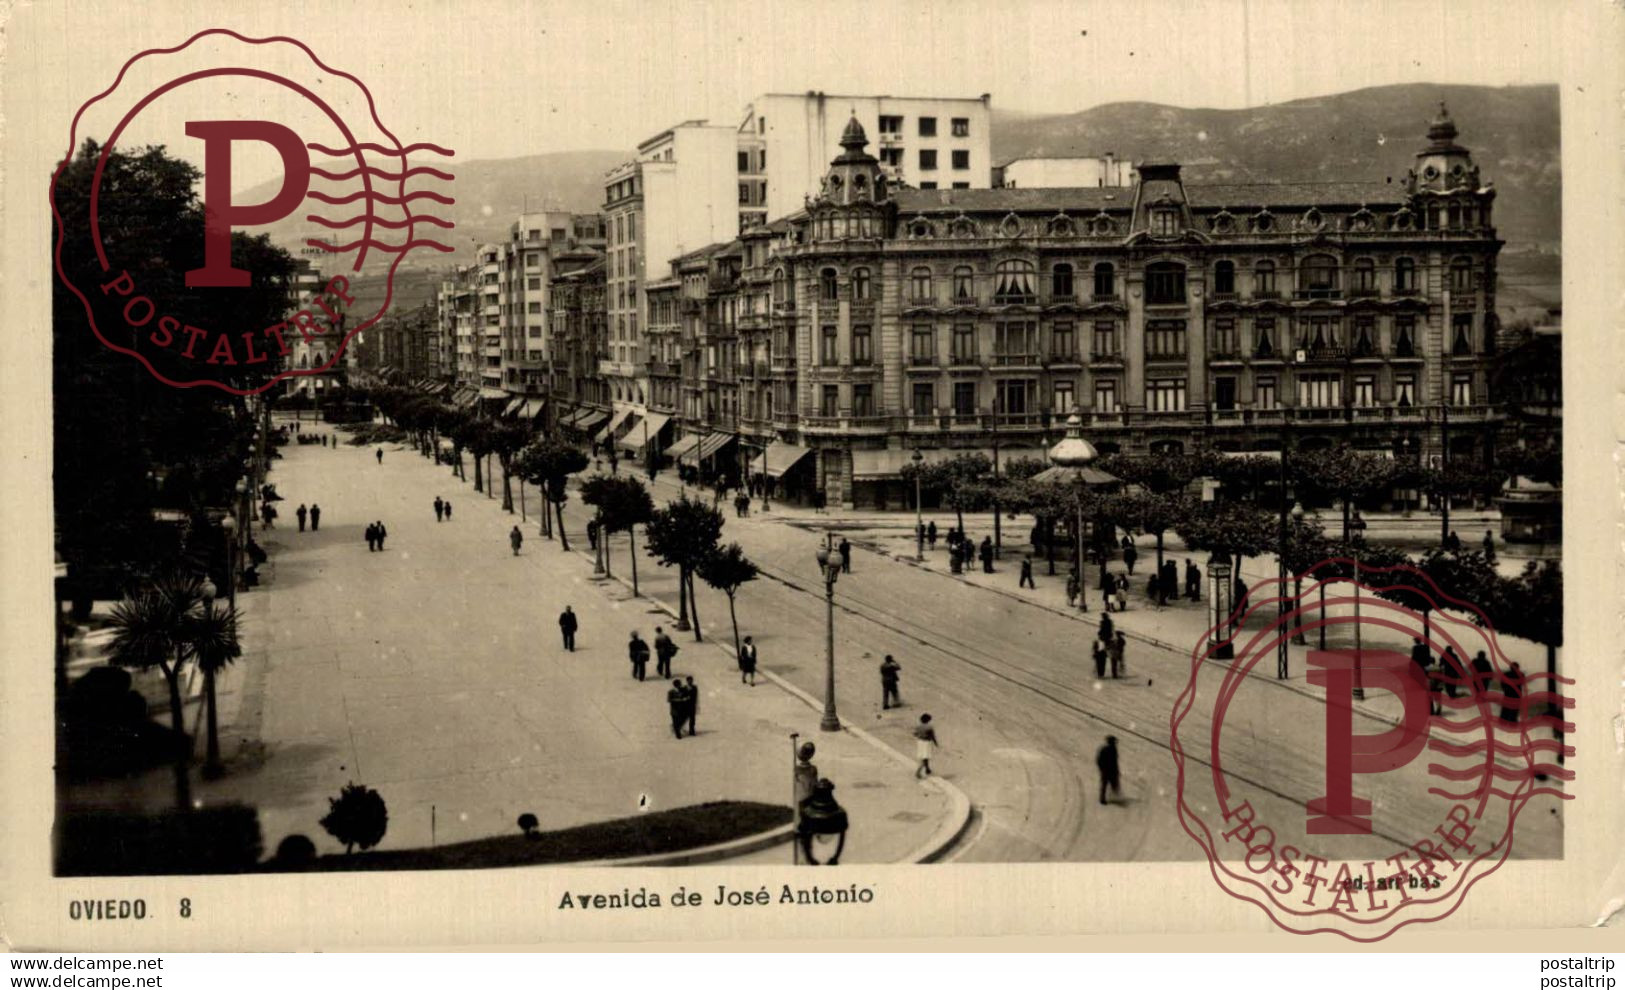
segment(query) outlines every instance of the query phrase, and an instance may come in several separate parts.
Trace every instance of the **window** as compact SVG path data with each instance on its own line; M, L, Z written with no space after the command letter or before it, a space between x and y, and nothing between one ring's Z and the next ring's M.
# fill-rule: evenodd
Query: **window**
M951 189L970 189L970 183L966 181L956 181L952 183Z
M973 325L961 324L953 327L952 348L953 363L957 365L967 365L976 363L975 333Z
M861 267L853 270L851 276L852 296L854 300L866 301L871 299L872 288L869 269Z
M929 326L915 326L912 331L910 337L910 364L915 365L931 365L935 363L935 346L934 329Z
M541 291L541 278L529 278L527 281L527 291Z
M935 117L920 117L918 123L918 132L920 137L932 137L936 136L937 130L937 121Z
M1094 383L1094 410L1103 413L1114 413L1119 411L1117 381L1109 379L1097 379Z
M995 270L995 285L994 300L996 304L1018 304L1031 302L1034 297L1033 279L1034 267L1031 262L1020 260L1008 260L997 263Z
M1351 344L1351 350L1354 357L1369 357L1377 352L1374 320L1370 317L1356 317L1353 328L1353 338Z
M970 122L968 118L951 118L951 132L953 137L968 137L970 130Z
M820 271L820 298L825 301L835 301L838 293L837 276L835 269L831 268L825 268Z
M900 147L880 148L880 161L882 165L892 167L901 167L903 163L903 153L904 149Z
M968 170L970 167L970 152L967 150L953 150L951 153L951 161L953 169L958 170Z
M1414 317L1396 318L1394 325L1394 357L1416 357L1414 342Z
M1318 374L1301 377L1298 381L1298 403L1301 408L1336 408L1342 405L1341 387L1342 379L1340 375L1330 374Z
M1220 318L1215 320L1214 327L1214 341L1213 352L1215 357L1231 357L1239 354L1238 335L1234 318Z
M744 205L750 205L751 201L750 185L741 182L738 186L738 203Z
M1148 412L1180 412L1186 409L1186 380L1182 378L1148 380L1146 387L1146 407Z
M881 115L879 119L879 130L882 136L899 136L903 128L903 118L899 116Z
M627 222L626 227L626 236L627 240L635 240L637 236L637 214L629 214L626 218Z
M1276 267L1274 261L1262 260L1256 263L1254 268L1253 295L1259 298L1273 298L1277 297Z
M837 385L827 384L822 386L820 411L822 416L831 417L838 415L838 400L839 390Z
M996 411L1002 416L1025 417L1033 407L1033 400L1036 384L1029 380L999 380L996 384Z
M1375 295L1377 290L1375 263L1371 258L1360 258L1355 260L1352 270L1352 282L1351 289L1355 295Z
M918 187L922 190L934 190L938 188L938 183L934 181L921 181Z
M870 417L874 415L873 388L871 384L864 383L853 385L853 416L858 417Z
M1473 272L1471 259L1464 257L1456 257L1451 261L1449 278L1450 290L1454 293L1468 293L1473 291Z
M1116 297L1115 278L1115 271L1113 265L1106 263L1099 263L1094 266L1093 273L1093 296L1097 299L1110 299Z
M1151 230L1153 236L1162 237L1171 237L1176 236L1180 233L1179 212L1173 209L1157 209L1150 212Z
M1214 408L1219 411L1233 411L1236 407L1236 378L1227 376L1214 378Z
M737 151L737 170L740 172L746 172L750 171L750 157L748 151Z
M919 152L919 166L921 170L935 170L937 167L937 151L933 149L921 149Z
M1410 408L1416 406L1415 383L1415 376L1412 372L1395 375L1395 406L1399 408Z
M870 365L873 359L871 327L863 325L852 326L851 340L852 364L857 365Z
M1224 260L1216 263L1214 271L1214 295L1234 295L1236 291L1235 286L1235 266L1232 261Z
M976 384L972 382L955 382L953 388L953 410L956 417L970 417L976 415Z
M911 271L910 280L910 300L918 302L923 302L932 300L932 279L931 270L926 267L916 267Z
M1185 266L1169 262L1159 262L1148 265L1145 272L1145 296L1147 305L1171 305L1182 304L1186 301Z
M1395 260L1394 279L1394 293L1414 293L1417 289L1415 260L1407 257L1402 257Z
M1037 330L1036 324L1024 321L998 323L995 327L994 346L995 363L1002 365L1028 365L1038 363Z
M1302 270L1303 280L1302 290L1311 298L1329 298L1338 295L1338 272L1336 259L1326 255L1313 255L1306 259Z
M952 276L952 291L953 299L957 302L970 302L975 300L973 285L973 270L966 266L955 267Z
M1053 360L1067 362L1075 361L1077 356L1075 327L1071 322L1053 324L1051 335L1051 353Z
M527 306L527 312L530 314L542 314L542 309L540 301L530 301Z
M1070 381L1055 381L1052 386L1052 397L1051 410L1056 414L1063 416L1070 414L1076 406L1074 383Z
M1472 314L1468 313L1452 314L1452 338L1451 353L1456 356L1472 355Z
M1073 280L1073 267L1069 264L1062 263L1055 266L1052 271L1051 290L1052 296L1062 299L1069 299L1074 295Z
M1312 356L1335 351L1338 346L1338 328L1336 320L1326 317L1314 317L1300 321L1299 328L1300 334L1297 345L1299 349L1306 350Z
M1473 403L1473 381L1471 373L1454 373L1451 379L1451 404L1457 406L1467 406Z
M912 385L911 400L911 413L915 416L930 416L934 414L935 396L935 386L928 382L917 382Z
M1185 354L1185 321L1158 320L1146 322L1146 354L1148 359L1184 358Z
M1120 356L1115 322L1104 321L1095 323L1093 329L1093 337L1091 354L1095 360Z
M838 355L837 350L838 332L836 326L831 325L822 327L821 336L820 363L826 366L832 366L838 364Z
M1254 408L1261 410L1274 410L1278 408L1277 387L1275 377L1260 377L1255 380L1254 393Z
M1353 406L1360 408L1370 408L1376 406L1375 389L1375 377L1371 375L1359 375L1354 378L1353 393Z

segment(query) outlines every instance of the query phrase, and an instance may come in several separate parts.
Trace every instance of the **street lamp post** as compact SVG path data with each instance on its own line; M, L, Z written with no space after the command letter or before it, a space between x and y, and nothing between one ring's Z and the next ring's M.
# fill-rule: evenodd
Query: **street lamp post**
M834 548L832 534L826 534L826 545L817 551L815 557L823 573L826 592L827 620L826 625L826 668L824 710L820 725L822 731L837 731L842 728L836 711L835 690L833 592L845 559L840 551Z
M921 505L921 493L922 489L920 473L924 458L920 450L917 446L913 452L911 459L914 469L916 516L916 533L917 551L916 556L917 562L923 562L924 536L924 529Z
M204 670L205 679L207 730L207 745L204 772L208 777L218 776L221 768L219 751L214 671L211 667ZM212 616L214 600L218 590L210 578L205 577L199 589L205 615Z
M1294 593L1293 597L1294 611L1293 631L1291 638L1292 643L1299 645L1304 645L1306 641L1301 626L1302 607L1298 597L1301 593L1301 574L1294 574ZM1300 502L1295 501L1291 510L1291 515L1294 530L1300 532L1305 515L1305 511Z
M1084 516L1083 508L1088 484L1080 471L1076 476L1078 491L1076 503L1075 528L1076 553L1074 571L1077 583L1079 610L1087 612L1087 601L1088 593L1085 580L1086 561L1085 557Z
M1353 696L1356 701L1365 701L1365 692L1363 684L1362 635L1360 616L1360 550L1364 543L1365 522L1356 509L1350 524L1353 534L1354 571L1355 655Z

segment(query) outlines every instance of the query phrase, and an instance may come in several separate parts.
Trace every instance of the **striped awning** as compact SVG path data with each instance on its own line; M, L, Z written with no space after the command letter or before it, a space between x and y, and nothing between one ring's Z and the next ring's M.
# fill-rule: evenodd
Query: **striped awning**
M620 442L623 448L634 453L642 451L646 442L653 445L658 445L660 434L670 421L667 415L656 413L650 413L643 417L642 421L630 428Z
M595 434L594 443L602 443L614 436L629 417L635 415L635 411L628 407L624 407L615 411L614 415L610 422Z
M545 408L545 400L541 399L525 399L517 414L520 419L533 419L542 413Z
M713 456L727 444L737 438L734 434L718 432L711 432L705 436L695 452L693 459L697 462L703 461Z
M681 437L664 451L665 456L676 459L681 459L698 445L703 438L701 434L688 434Z
M521 397L519 398L514 398L504 409L501 415L505 417L511 416L527 401Z
M573 425L575 429L588 433L609 419L609 413L599 410L587 410Z
M751 473L764 474L774 478L780 478L804 458L812 452L811 448L777 441L773 441L763 453L751 460Z

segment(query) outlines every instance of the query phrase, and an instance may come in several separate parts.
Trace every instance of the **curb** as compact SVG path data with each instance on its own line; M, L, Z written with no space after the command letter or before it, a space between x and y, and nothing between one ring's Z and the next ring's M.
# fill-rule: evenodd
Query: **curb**
M567 866L574 868L656 866L678 866L720 861L751 853L793 840L795 827L792 822L770 830L730 841L688 850L634 857L550 864L548 866Z
M972 805L967 795L955 785L936 776L930 776L924 782L941 790L949 802L949 815L928 840L904 856L899 862L914 863L932 863L945 855L964 834L970 825ZM887 744L856 726L843 722L841 731L846 732L907 767L913 767L913 761ZM774 673L765 669L758 672L782 690L806 704L815 711L823 711L822 702ZM717 853L705 860L695 859L687 862L700 862L724 858L764 848L773 842L765 842L761 845L723 851L729 844L693 851L690 855L716 849ZM675 619L678 615L677 611L657 598L638 595L642 600L650 603ZM734 655L730 644L711 640L709 646L728 655ZM612 578L630 591L630 581L615 574ZM607 861L605 865L635 865L635 861ZM573 554L584 557L590 556L586 551L572 550ZM794 830L792 826L785 826L787 838ZM762 834L762 839L776 835L776 831Z

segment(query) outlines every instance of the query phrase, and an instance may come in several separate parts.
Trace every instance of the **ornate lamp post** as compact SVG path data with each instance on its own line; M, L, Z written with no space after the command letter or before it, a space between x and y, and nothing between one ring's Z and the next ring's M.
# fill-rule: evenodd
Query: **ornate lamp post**
M834 784L826 778L820 778L814 787L812 795L800 804L800 817L797 829L802 854L809 865L838 865L848 827L848 814L833 797ZM835 849L822 864L813 855L813 844L815 839L835 842Z
M226 540L228 604L232 611L234 624L235 620L236 572L236 545L234 537L236 528L236 519L228 513L221 521L221 527Z
M924 460L922 452L916 446L911 457L914 468L916 516L917 562L923 562L924 534L924 528L921 507L921 484L920 471Z
M1360 549L1364 543L1364 533L1367 524L1356 509L1350 522L1350 528L1353 533L1354 570L1355 654L1353 698L1357 701L1365 701L1365 692L1363 684L1362 643L1362 635L1360 617Z
M1073 522L1076 559L1075 568L1079 589L1078 603L1080 611L1087 611L1087 583L1085 579L1084 506L1087 490L1091 484L1116 484L1116 479L1092 467L1099 454L1092 444L1082 437L1082 417L1075 408L1066 421L1065 437L1047 451L1047 458L1052 466L1035 476L1035 480L1046 482L1070 481L1077 485L1077 504ZM1104 576L1104 554L1101 569Z
M839 731L841 727L836 708L835 691L833 592L845 559L840 551L834 548L832 534L826 534L826 545L817 551L815 557L823 573L826 592L827 620L826 625L826 670L824 710L820 725L822 731Z
M1209 576L1213 587L1212 594L1214 609L1214 625L1210 640L1210 655L1213 659L1228 660L1234 657L1233 645L1227 635L1227 617L1233 605L1232 567L1228 556L1221 551L1214 554L1208 561Z

